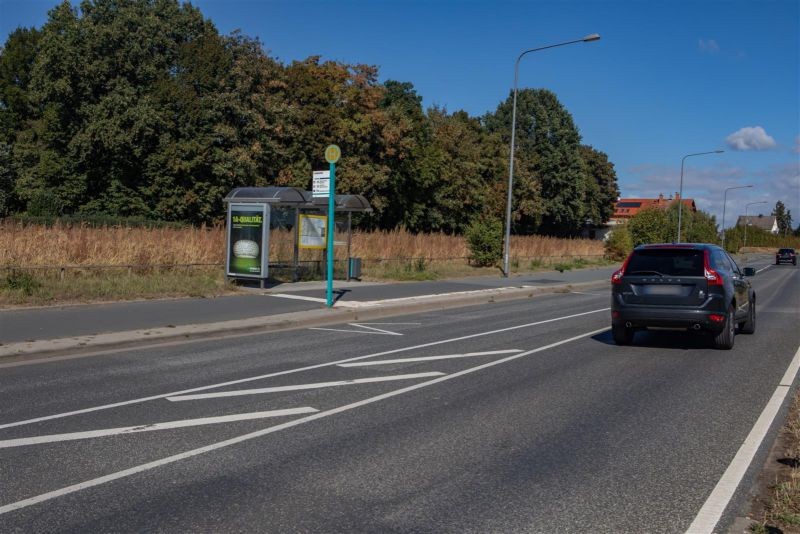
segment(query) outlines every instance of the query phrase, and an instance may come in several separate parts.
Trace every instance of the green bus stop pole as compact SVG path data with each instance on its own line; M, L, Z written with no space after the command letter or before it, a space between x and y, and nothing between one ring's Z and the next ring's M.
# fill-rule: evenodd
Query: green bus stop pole
M335 217L335 163L330 162L330 180L328 210L327 233L327 307L333 307L333 301L334 243Z

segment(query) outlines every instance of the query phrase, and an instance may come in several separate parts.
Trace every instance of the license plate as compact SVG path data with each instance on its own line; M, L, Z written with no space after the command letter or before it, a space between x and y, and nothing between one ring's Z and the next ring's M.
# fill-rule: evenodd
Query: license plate
M675 285L649 285L643 287L645 295L662 295L673 296L682 295L682 290L681 286Z

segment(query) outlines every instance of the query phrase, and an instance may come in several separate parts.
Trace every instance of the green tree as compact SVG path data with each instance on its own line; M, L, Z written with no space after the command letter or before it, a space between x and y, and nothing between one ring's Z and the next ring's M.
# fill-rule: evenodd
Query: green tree
M670 237L673 232L668 228L669 224L669 218L666 212L662 209L655 207L642 209L632 218L628 222L627 226L634 247L642 244L661 243L671 241Z
M478 120L461 111L449 115L445 109L434 107L427 111L432 136L417 170L432 185L426 198L420 198L420 204L426 206L427 218L430 222L429 229L461 233L477 218L484 216L500 220L503 213L499 200L503 199L504 187L496 188L495 181L504 174L503 149L498 136L488 134Z
M590 218L597 224L605 223L610 219L614 211L615 204L620 195L614 164L609 161L607 154L586 145L580 145L579 152L585 166L588 179L585 197L585 216Z
M496 264L502 258L503 244L503 225L499 220L491 218L476 218L466 230L466 237L470 252L470 259L475 262L478 266L491 266Z
M571 115L558 100L555 94L545 89L525 89L518 92L517 107L517 151L515 155L515 196L517 226L522 232L538 231L555 235L576 235L583 226L586 213L585 202L589 179L579 151L581 137ZM506 141L510 136L513 99L513 94L494 111L484 119L490 132L498 132Z
M683 242L698 243L714 243L718 242L719 238L715 217L701 210L695 211L688 209L684 204L681 219L681 238ZM679 216L678 211L678 202L673 202L667 209L667 214L668 220L665 235L665 242L673 242L677 240L677 229Z
M613 260L618 261L624 260L633 248L633 238L626 223L615 227L608 237L604 244L604 249L606 257Z
M14 177L11 166L11 145L0 140L0 217L4 217L11 211L13 201L12 197L14 184Z
M18 28L9 35L0 52L0 142L12 143L15 132L22 127L31 114L28 91L31 79L31 73L38 49L41 34L36 28Z
M791 232L792 220L791 211L787 210L783 202L778 200L771 214L776 217L776 221L778 226L778 234L784 235Z

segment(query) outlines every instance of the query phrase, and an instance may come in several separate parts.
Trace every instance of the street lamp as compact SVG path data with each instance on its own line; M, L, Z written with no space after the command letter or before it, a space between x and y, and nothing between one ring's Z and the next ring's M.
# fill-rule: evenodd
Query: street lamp
M509 250L511 219L512 195L514 161L515 139L516 108L518 89L518 76L519 64L522 57L529 53L576 43L596 41L600 39L600 35L596 33L585 36L581 39L569 41L547 46L525 50L516 59L515 66L514 87L512 113L511 138L509 172L505 231L504 246L503 272L505 277L509 277Z
M743 248L747 247L746 246L747 231L748 221L748 209L750 205L761 204L765 204L768 202L766 201L760 201L758 202L754 202L746 204L745 209L745 222L744 239Z
M721 225L722 231L722 247L724 251L725 245L725 222L726 200L727 192L730 190L744 188L752 188L752 185L745 185L743 186L737 186L726 188L724 192L723 209L722 221Z
M712 151L699 153L689 154L682 158L681 169L680 181L679 196L678 200L679 204L679 216L678 225L677 242L680 243L681 241L681 232L682 210L683 199L682 190L683 181L684 165L685 159L689 157L711 154L719 154L725 152L722 150Z

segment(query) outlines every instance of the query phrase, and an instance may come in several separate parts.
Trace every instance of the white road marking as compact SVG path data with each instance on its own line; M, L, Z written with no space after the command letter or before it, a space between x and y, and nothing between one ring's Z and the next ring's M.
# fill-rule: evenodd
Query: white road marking
M359 323L357 324L364 325L420 325L423 323L417 322L396 322L386 323L370 322L368 323Z
M307 301L319 303L327 303L326 299L301 295L272 293L266 295L268 296L297 300Z
M282 392L305 390L359 384L406 380L445 375L441 372L426 372L422 373L364 378L339 381L281 386L242 390L228 391L212 393L167 397L167 400L175 402L182 401L241 396Z
M4 424L0 424L0 429L15 427L50 420L141 403L154 400L233 385L316 369L348 362L356 361L419 349L454 342L521 329L608 311L611 309L607 307L599 309L510 327L437 341L375 353L363 356L318 364L235 380L167 393L75 410L67 412L18 421Z
M6 440L0 440L0 448L8 448L39 444L69 441L135 433L217 424L265 418L315 413L320 410L309 407L297 408L229 415L223 416L165 422L126 427L60 434L39 436Z
M519 349L513 349L509 350L504 350L457 354L399 359L388 360L368 361L338 364L339 367L354 367L369 366L384 365L402 363L419 362L461 358L489 355L496 355L523 352Z
M334 307L360 308L365 308L374 307L386 304L394 304L404 302L409 302L422 301L436 298L460 296L479 295L483 294L490 295L512 290L523 288L534 288L543 286L531 285L514 286L491 288L435 294L424 295L367 301L338 301L334 303ZM326 303L325 299L300 295L277 293L270 293L265 295L275 297L309 301L313 302Z
M308 301L318 303L326 304L327 300L323 298L313 297L301 295L275 293L265 294L268 296L297 300ZM334 301L334 307L343 307L356 308L363 307L364 303L360 302Z
M576 291L572 291L569 293L576 294L585 295L599 297L607 297L607 293L593 293Z
M772 265L768 265L756 271L756 273L759 273L771 267L772 267Z
M610 329L605 327L544 346L454 373L356 402L348 405L317 413L301 418L188 451L79 483L5 505L0 507L0 515L92 487L97 486L156 468L263 436L341 413L453 379L517 359L607 331Z
M337 329L329 328L313 327L307 329L311 330L328 331L344 333L370 334L377 335L375 334L388 335L384 333L382 334L378 332L371 331L355 330ZM392 333L391 335L401 335L403 334Z
M382 334L386 336L403 336L398 332L393 332L390 330L385 330L381 328L376 328L373 326L367 326L372 324L387 325L394 324L392 323L346 323L350 326L353 326L357 328L362 328L369 331L359 330L346 330L339 328L328 328L312 327L308 330L325 330L329 332L344 332L360 334ZM418 323L393 323L396 324L420 324Z
M715 527L734 494L781 407L785 398L789 391L800 366L800 346L786 371L777 388L735 456L687 530L687 534L712 533Z

